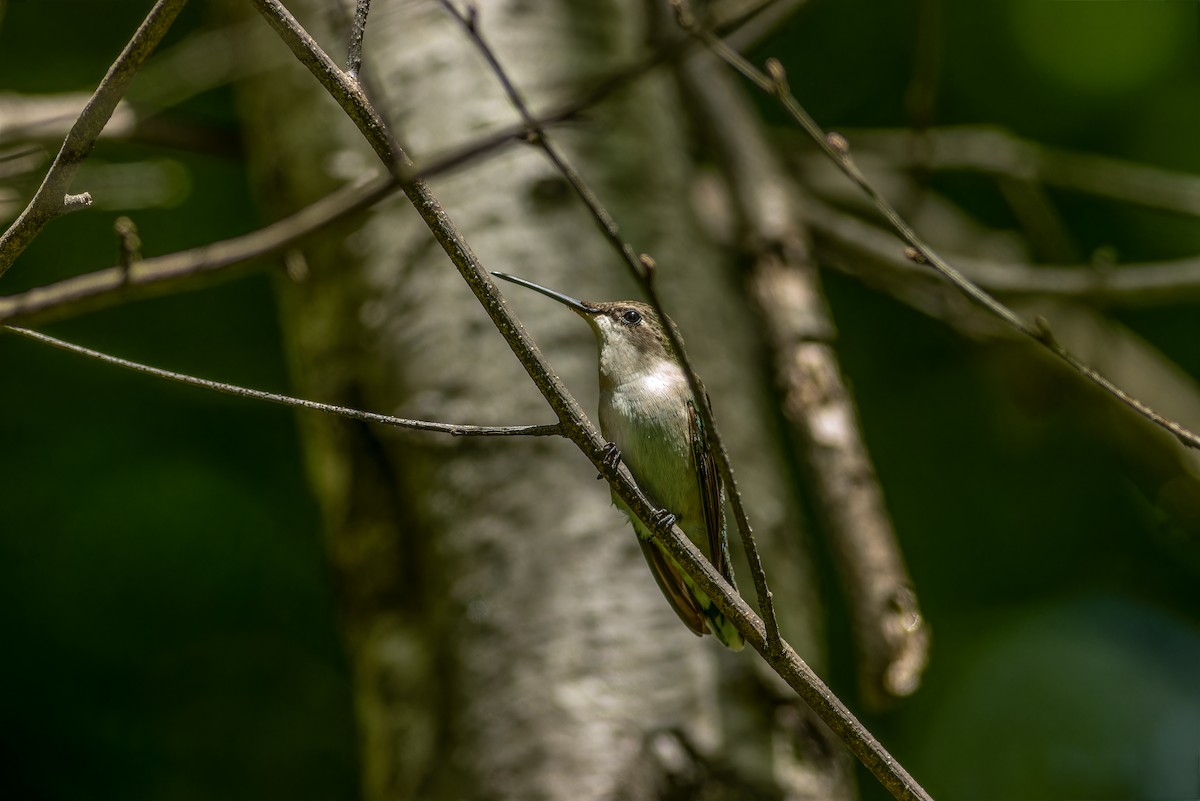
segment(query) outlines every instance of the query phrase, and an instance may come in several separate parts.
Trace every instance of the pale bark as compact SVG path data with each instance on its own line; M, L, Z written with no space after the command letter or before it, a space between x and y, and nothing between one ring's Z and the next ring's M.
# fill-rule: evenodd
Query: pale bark
M749 652L736 656L688 633L659 594L632 534L584 457L563 440L451 440L385 432L328 418L312 418L304 424L310 473L324 512L357 694L366 799L383 799L751 797L751 787L788 797L843 798L848 787L841 753ZM479 423L547 422L553 417L415 213L399 198L378 208L355 228L303 251L306 278L285 287L284 316L299 391L307 397L412 417ZM767 551L786 637L819 666L814 591L798 542L796 512L767 404L748 315L687 213L688 168L672 84L656 75L554 135L623 226L625 238L657 258L667 300L701 366ZM538 151L513 150L433 182L433 189L485 264L591 299L631 296L630 280L562 179ZM375 100L417 159L517 119L467 38L436 5L375 1L367 31L364 74L383 94ZM480 28L534 106L633 60L643 43L637 3L481 3ZM280 213L329 190L336 178L372 167L370 151L303 69L295 65L246 90L246 118L263 198ZM588 409L596 406L595 346L583 321L543 297L504 288L564 379ZM332 54L344 52L344 27L330 34L327 4L309 1L292 8ZM257 47L282 47L267 37Z

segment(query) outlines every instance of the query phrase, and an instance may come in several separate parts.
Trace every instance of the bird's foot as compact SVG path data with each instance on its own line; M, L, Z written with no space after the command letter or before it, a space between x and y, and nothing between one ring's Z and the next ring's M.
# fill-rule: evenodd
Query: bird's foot
M666 509L660 509L652 516L651 523L656 527L671 528L677 521L677 516Z
M616 443L611 441L606 444L601 461L604 467L615 472L621 460L621 453L619 448ZM603 472L597 474L597 480L603 479Z

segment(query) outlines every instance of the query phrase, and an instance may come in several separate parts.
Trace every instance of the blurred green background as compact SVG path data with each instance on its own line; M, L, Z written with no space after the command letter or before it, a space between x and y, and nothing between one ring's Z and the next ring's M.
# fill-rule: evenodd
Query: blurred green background
M332 588L323 564L317 511L306 487L292 412L167 384L8 336L0 338L0 796L27 801L349 799L357 794L351 688L338 638ZM1150 476L1051 388L1013 391L1028 349L976 342L844 277L829 276L828 289L841 334L839 346L934 639L932 662L920 693L893 711L866 721L935 797L950 799L1178 799L1200 797L1200 526L1158 505ZM826 129L988 122L1058 147L1105 154L1200 174L1200 5L1183 2L909 2L813 0L755 55L781 58L797 95ZM239 153L232 93L227 87L202 94L160 115L163 128L206 132L200 148L100 143L91 163L97 167L155 160L163 190L139 209L97 208L54 222L4 278L3 295L115 263L114 218L129 213L139 225L146 255L162 254L251 230L260 225ZM269 278L262 274L188 294L147 301L48 327L66 338L160 366L266 389L288 389ZM13 0L0 6L0 92L90 91L150 5L144 0ZM1050 193L1081 255L1110 246L1123 262L1179 257L1200 252L1198 222L1061 193ZM1122 313L1120 320L1200 377L1200 319L1189 305ZM982 178L937 176L937 186L993 226L1015 227L991 182ZM834 641L832 686L850 700L855 688L850 640L842 633ZM206 3L192 3L163 47L218 25ZM923 111L911 103L914 74L934 76ZM836 633L847 625L831 581L824 589ZM884 798L883 790L863 776L864 798ZM765 117L784 125L777 109L763 103Z

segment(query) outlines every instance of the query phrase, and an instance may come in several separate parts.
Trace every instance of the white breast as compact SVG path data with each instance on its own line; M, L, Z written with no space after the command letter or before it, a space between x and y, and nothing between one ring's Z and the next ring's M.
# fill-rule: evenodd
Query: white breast
M701 515L692 458L687 403L690 396L685 378L680 369L666 361L654 368L601 393L599 415L602 434L620 448L623 460L643 489L657 505L677 515L682 522L691 523Z

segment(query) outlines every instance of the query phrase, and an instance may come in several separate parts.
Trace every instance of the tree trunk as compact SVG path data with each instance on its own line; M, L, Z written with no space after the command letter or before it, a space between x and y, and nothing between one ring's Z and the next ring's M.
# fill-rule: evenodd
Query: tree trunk
M753 797L838 798L850 793L841 751L752 653L734 655L689 633L660 596L631 531L586 459L562 439L474 439L408 434L307 414L303 419L310 474L324 513L357 693L365 796L369 801L400 799ZM350 226L291 255L281 302L297 387L306 397L409 417L486 424L550 422L553 416L414 211L399 194ZM745 307L687 212L689 173L677 100L661 71L552 134L622 225L626 240L657 258L667 302L701 366L765 548L786 635L806 657L820 664L813 586L798 542L796 513ZM487 267L514 273L585 298L610 299L634 295L624 269L558 171L532 147L516 147L432 182L433 190ZM416 160L519 120L467 36L436 4L375 1L367 31L364 76L375 102ZM295 63L248 86L242 99L258 187L271 211L281 214L376 166L361 137L303 68ZM573 90L634 60L645 40L637 2L480 3L479 27L533 107L572 96ZM507 285L504 291L584 408L596 408L595 346L586 325L560 305ZM291 9L335 59L345 53L346 21L325 3L296 0ZM284 47L265 33L260 49Z

